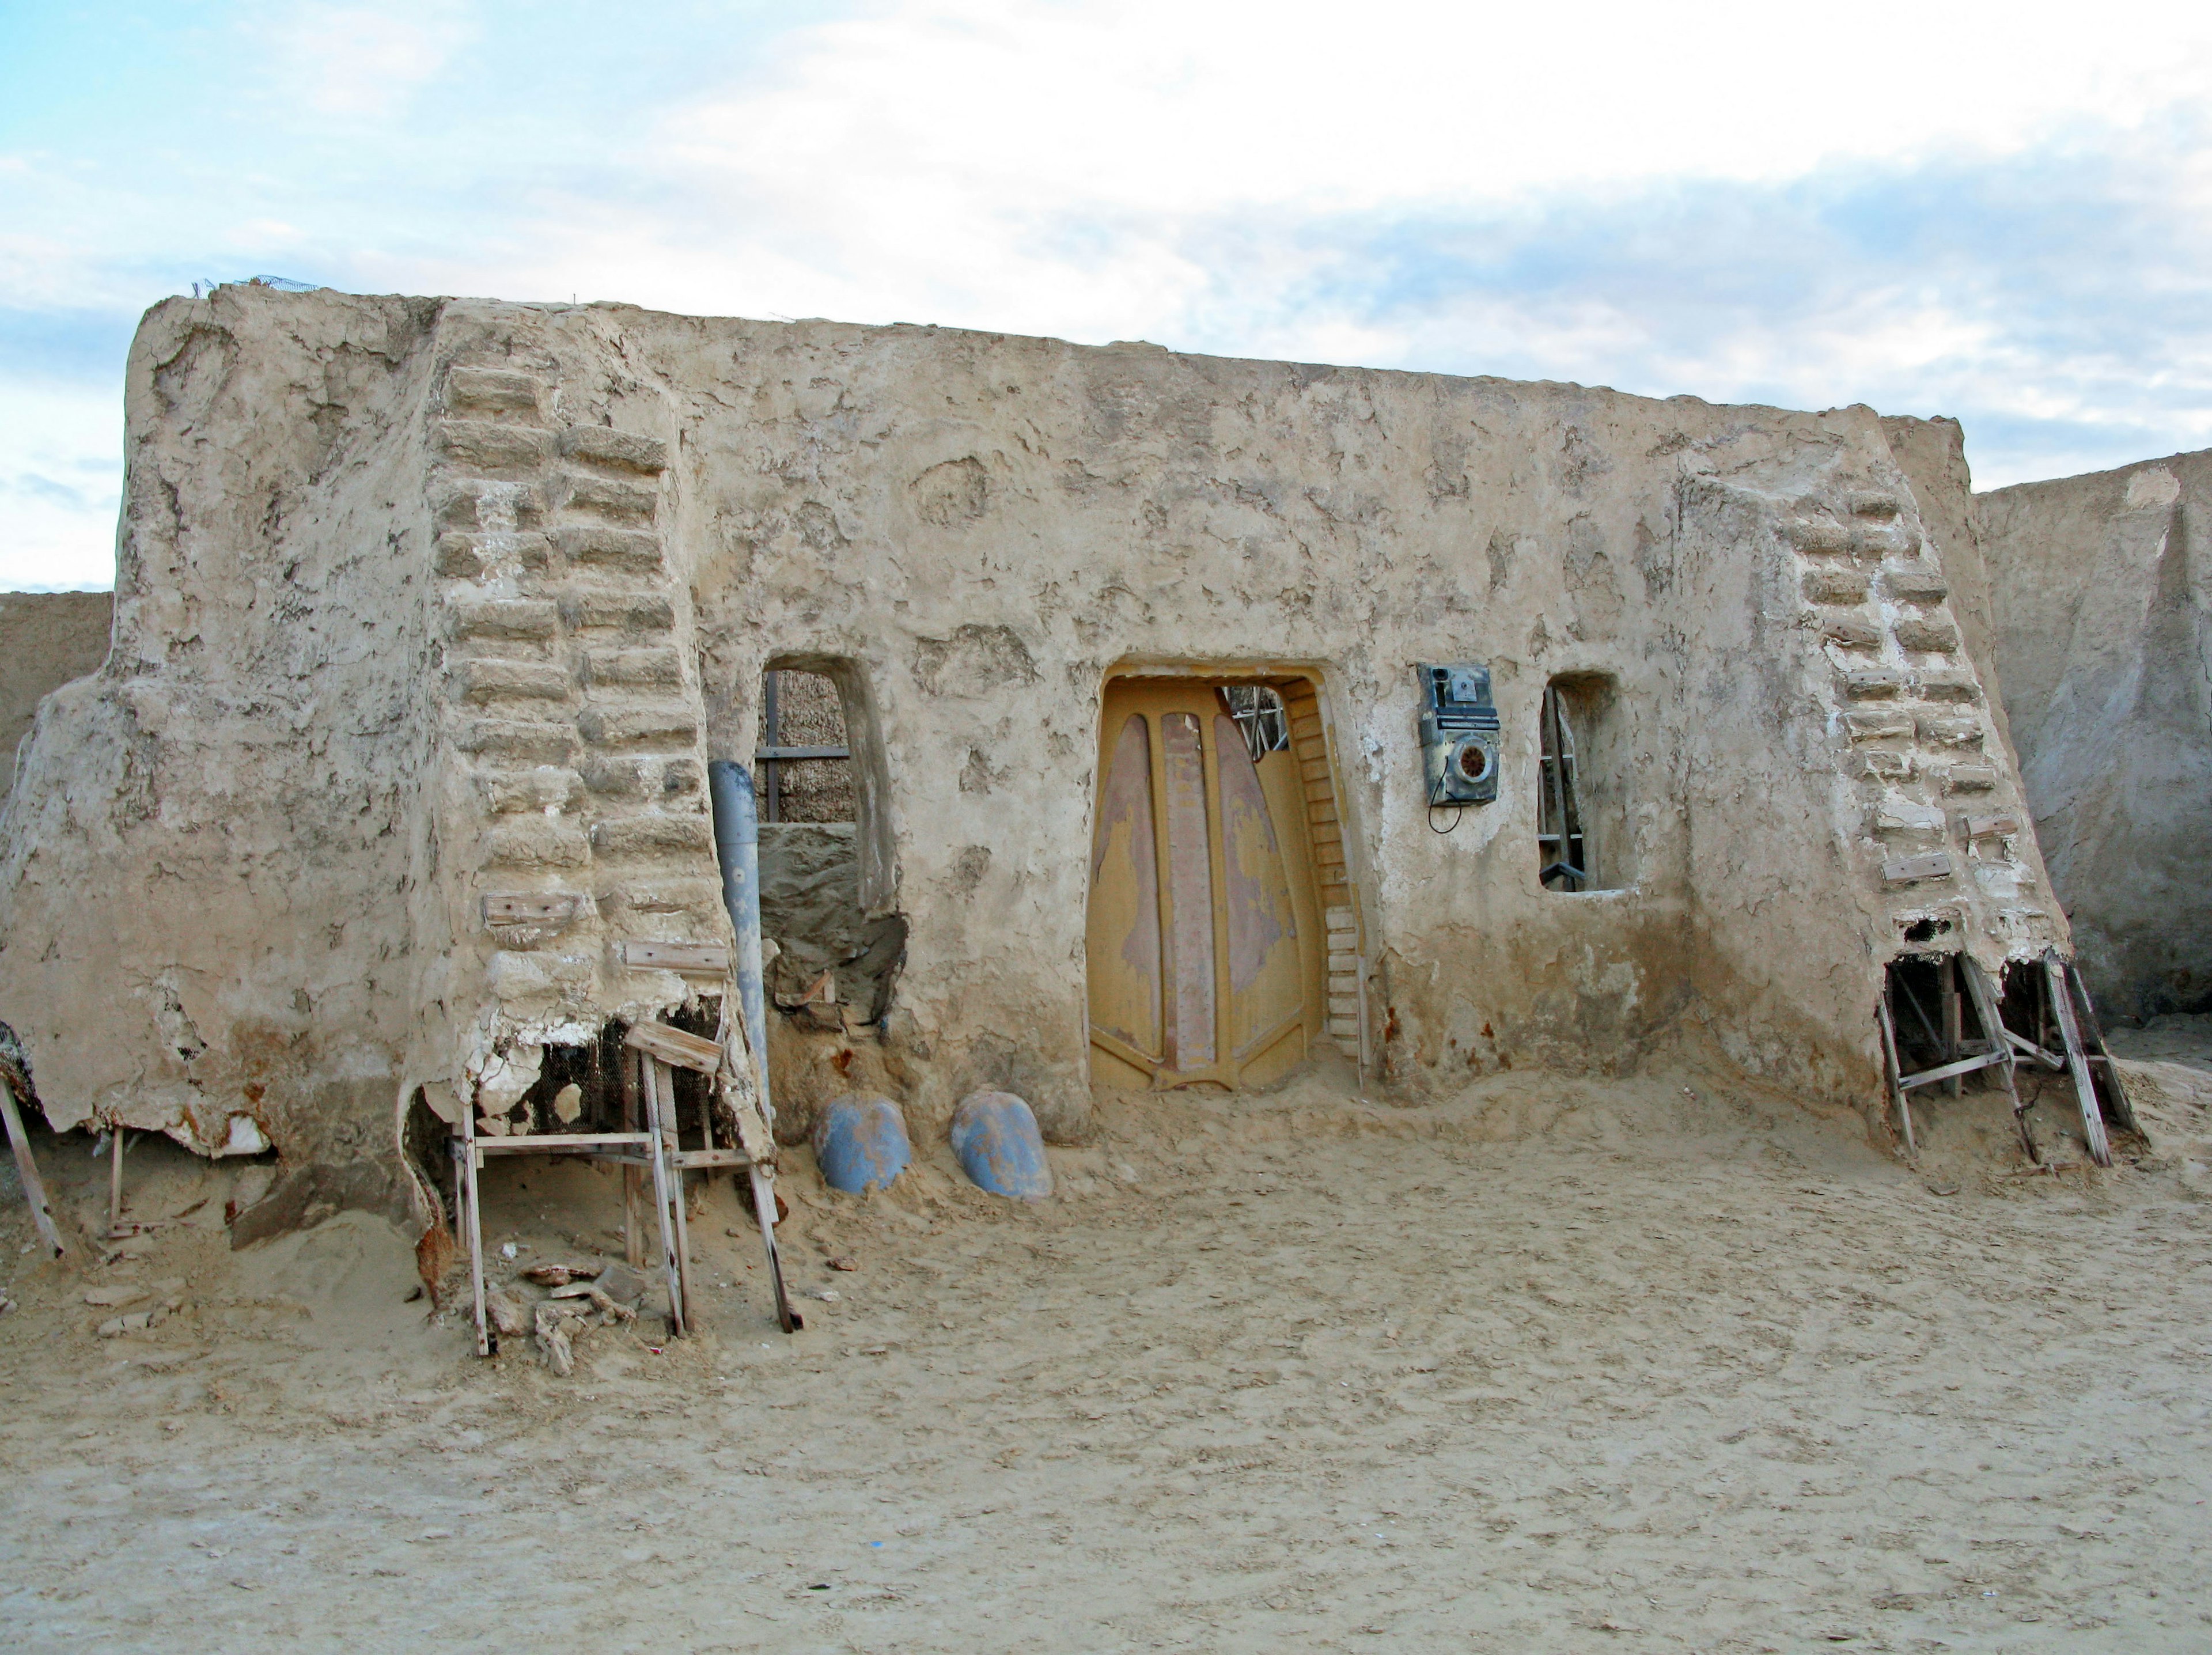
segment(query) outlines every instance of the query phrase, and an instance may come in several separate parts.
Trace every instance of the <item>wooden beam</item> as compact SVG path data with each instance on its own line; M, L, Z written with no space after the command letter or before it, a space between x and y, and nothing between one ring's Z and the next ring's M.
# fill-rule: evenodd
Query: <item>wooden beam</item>
M2063 964L2054 949L2045 955L2045 980L2074 1082L2086 1144L2094 1160L2101 1165L2111 1165L2110 1147L2072 1003Z
M12 1085L0 1079L0 1115L4 1120L20 1180L40 1242L56 1257L61 1256L64 1251L19 1111Z
M624 1044L665 1063L710 1076L719 1072L723 1060L723 1050L714 1042L664 1024L649 1022L631 1025L625 1036Z
M633 969L659 969L694 975L727 976L731 969L732 952L727 946L714 944L627 940L617 944L617 955L624 964Z

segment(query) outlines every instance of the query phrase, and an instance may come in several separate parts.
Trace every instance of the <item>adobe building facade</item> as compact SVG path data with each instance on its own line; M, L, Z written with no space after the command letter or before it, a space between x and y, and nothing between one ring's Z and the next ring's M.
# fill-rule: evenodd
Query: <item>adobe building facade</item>
M978 1086L1017 1092L1062 1141L1088 1132L1096 1085L1257 1084L1313 1056L1363 1062L1372 1097L1434 1101L1502 1067L1620 1071L1691 1029L1748 1074L1814 1099L1881 1107L1875 1011L1887 962L1911 950L1971 951L1990 971L2069 942L2027 819L1983 641L1989 601L1953 428L1489 380L1244 362L969 332L232 288L150 311L133 346L113 649L101 670L49 697L23 752L0 856L0 1011L28 1047L49 1117L160 1129L207 1152L276 1147L294 1203L422 1208L423 1135L487 1098L518 1108L614 1023L697 1009L699 984L631 963L635 940L726 942L703 766L756 753L766 672L810 671L836 685L856 803L842 869L860 922L896 922L866 1005L771 1019L781 1129L839 1086L888 1091L921 1136ZM1484 669L1496 721L1494 799L1439 805L1421 720L1436 665ZM1571 724L1581 794L1577 879L1560 880L1548 753Z

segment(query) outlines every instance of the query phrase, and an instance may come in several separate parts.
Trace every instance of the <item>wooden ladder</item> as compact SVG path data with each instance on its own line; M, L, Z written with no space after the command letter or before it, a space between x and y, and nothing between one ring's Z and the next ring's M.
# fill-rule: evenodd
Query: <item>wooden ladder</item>
M714 1110L704 1110L705 1147L685 1151L678 1136L673 1071L683 1068L711 1080L720 1074L726 1056L721 1044L659 1022L633 1025L624 1036L622 1085L625 1129L615 1133L532 1135L489 1138L476 1134L474 1104L465 1107L453 1143L457 1168L457 1226L468 1255L479 1355L491 1354L481 1216L480 1174L488 1156L524 1153L563 1154L608 1160L649 1177L659 1242L667 1280L671 1333L680 1337L696 1323L696 1299L691 1276L684 1178L686 1170L745 1169L750 1175L755 1209L764 1245L780 1326L788 1334L805 1325L787 1298L774 1232L775 1196L765 1167L739 1143L720 1147L714 1143ZM641 1252L635 1198L626 1190L624 1224L626 1251L635 1261ZM629 950L672 946L630 944Z
M1901 1125L1909 1158L1917 1156L1909 1095L1911 1090L1940 1082L1955 1097L1964 1075L1984 1068L1998 1068L2024 1148L2032 1161L2041 1164L2014 1073L2020 1062L2032 1061L2072 1075L2087 1147L2100 1165L2111 1165L2110 1144L2094 1076L2100 1069L2113 1117L2129 1129L2136 1129L2136 1118L2075 963L2062 959L2054 948L2042 958L2044 989L2039 1019L2056 1020L2063 1052L2047 1050L2041 1021L2035 1042L2004 1027L1996 987L1978 961L1965 952L1943 956L1939 965L1940 1028L1901 978L1891 980L1947 1061L1912 1074L1903 1074L1890 993L1878 1001L1877 1016L1887 1080ZM1964 1038L1959 991L1962 981L1983 1035L1976 1040Z

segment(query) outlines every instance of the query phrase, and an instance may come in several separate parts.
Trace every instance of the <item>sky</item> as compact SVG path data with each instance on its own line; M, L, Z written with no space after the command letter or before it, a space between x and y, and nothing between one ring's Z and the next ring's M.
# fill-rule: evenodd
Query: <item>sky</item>
M140 313L195 283L272 275L355 291L619 300L690 313L931 323L1221 354L1602 384L1639 393L1960 417L1984 489L2212 444L2212 8L2118 3L1581 4L1041 0L586 4L579 0L217 0L82 5L0 0L0 590L108 587L121 475L123 363Z

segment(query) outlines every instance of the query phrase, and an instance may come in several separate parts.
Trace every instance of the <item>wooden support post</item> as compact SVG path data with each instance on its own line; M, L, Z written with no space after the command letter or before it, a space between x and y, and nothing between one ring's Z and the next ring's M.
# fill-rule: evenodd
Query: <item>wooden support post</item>
M0 1115L3 1117L20 1181L40 1242L56 1257L63 1256L64 1249L19 1110L12 1084L0 1079Z
M805 1324L799 1312L791 1305L781 1269L780 1254L775 1235L775 1199L772 1183L765 1168L756 1163L749 1170L755 1211L763 1237L780 1328L787 1334L801 1329Z
M669 1165L666 1139L659 1126L661 1114L657 1071L661 1068L647 1053L641 1052L643 1106L652 1141L648 1149L663 1261L670 1298L671 1332L680 1336L687 1329L678 1236L671 1217L671 1183L673 1178L675 1200L681 1203L681 1173Z
M1958 982L1958 956L1944 956L1939 967L1940 1003L1944 1062L1955 1062L1960 1056L1963 1034L1960 997ZM1948 1095L1956 1098L1961 1095L1964 1077L1954 1075L1943 1083Z
M1961 955L1961 966L1984 1037L1996 1043L1996 1050L2008 1052L2008 1061L1999 1066L2002 1081L2025 1150L2032 1163L2041 1164L2026 1117L2026 1106L2018 1092L2014 1071L2016 1060L2009 1059L2010 1037L2002 1023L1997 992L1986 974L1972 955Z
M684 1308L684 1331L689 1332L696 1322L697 1308L688 1238L687 1195L684 1170L676 1158L681 1151L673 1068L648 1054L654 1070L659 1104L661 1130L671 1169L671 1202L678 1279L682 1291Z
M2065 968L2055 949L2045 955L2045 982L2074 1082L2087 1146L2093 1159L2100 1165L2111 1165L2110 1148L2065 977Z
M623 1235L626 1263L635 1269L645 1265L645 1240L641 1221L643 1169L626 1165L621 1168L623 1197ZM622 1129L626 1132L639 1130L639 1102L638 1065L645 1061L643 1055L624 1045L620 1051L618 1068Z
M123 1204L123 1166L125 1147L125 1129L118 1123L112 1127L112 1150L110 1175L109 1232L112 1238L120 1227Z
M2101 1068L2114 1118L2130 1131L2141 1131L2116 1063L2114 1062L2076 960L2067 964L2067 970L2075 995L2087 1042L2102 1060Z
M1884 1062L1885 1077L1899 1117L1909 1159L1917 1159L1917 1146L1906 1091L1901 1084L1902 1070L1887 991L1877 1001L1877 1020Z
M472 1301L479 1356L488 1357L492 1354L487 1311L479 1178L481 1159L477 1148L474 1128L475 1104L472 1097L464 1103L461 1123L466 1230L465 1239L469 1252Z

